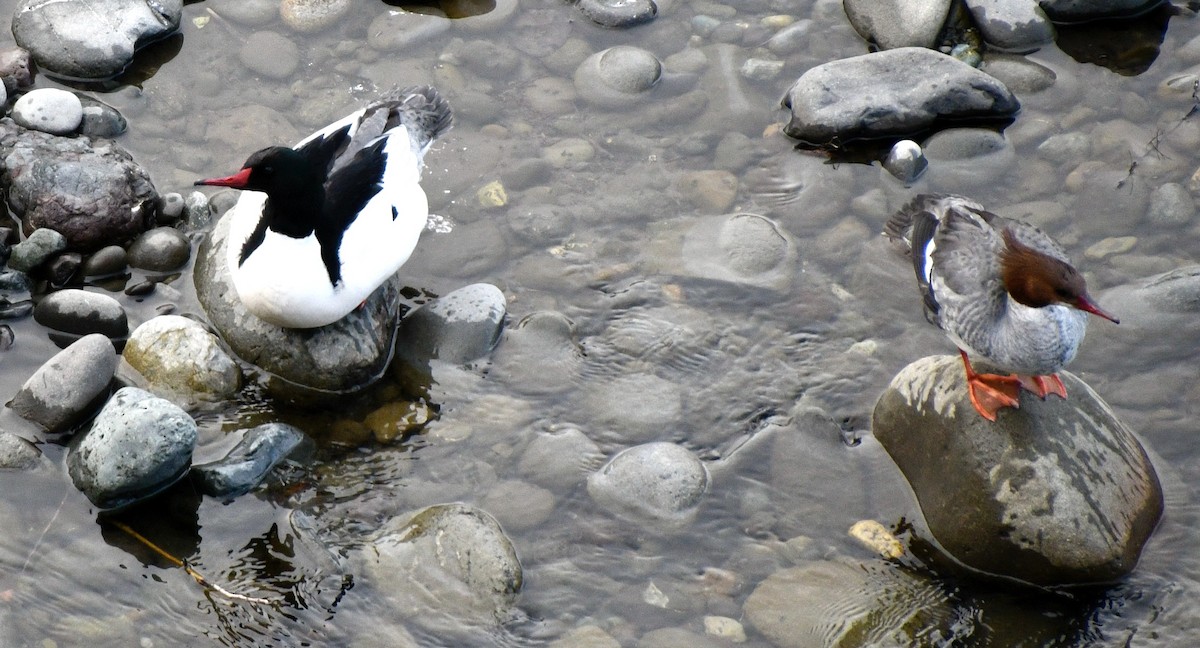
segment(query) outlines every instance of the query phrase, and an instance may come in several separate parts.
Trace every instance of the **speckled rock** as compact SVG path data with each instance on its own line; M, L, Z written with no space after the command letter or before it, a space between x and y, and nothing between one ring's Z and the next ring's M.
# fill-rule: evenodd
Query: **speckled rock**
M0 81L2 81L6 91L6 95L11 95L16 91L32 86L34 75L31 56L28 50L14 46L0 47Z
M462 504L440 504L391 519L364 545L369 549L358 554L362 574L386 603L412 622L420 624L422 613L433 613L469 621L468 625L495 624L514 604L522 586L522 569L514 547L494 518L481 510Z
M34 311L34 319L42 325L64 333L83 335L99 333L110 338L123 338L128 335L128 319L123 307L117 300L106 294L79 289L65 289L49 294L40 301Z
M12 21L12 31L18 45L29 50L42 70L62 77L88 79L106 79L117 75L129 65L136 50L149 43L166 37L178 30L182 14L183 0L61 0L53 2L38 0L23 0Z
M186 474L197 439L197 425L184 411L173 404L137 388L125 387L117 391L96 417L90 428L72 441L67 459L67 468L74 484L99 508L107 509L125 506L162 491Z
M1156 474L1140 443L1096 393L1069 372L1060 373L1070 398L1049 397L1045 401L1023 392L1019 409L1001 409L996 422L985 421L969 404L960 359L954 355L923 358L902 369L876 404L871 430L911 485L931 534L949 554L967 567L1044 586L1109 582L1132 571L1163 510L1163 493Z
M936 38L949 12L951 0L845 0L843 4L850 23L863 38L874 42L883 50L901 47L915 47L932 48L936 43Z
M302 431L290 425L279 423L269 423L246 430L242 440L221 459L213 462L192 466L190 473L191 478L205 494L226 499L235 498L252 490L265 479L272 469L287 458L306 438Z
M709 476L704 464L690 451L673 443L655 442L629 448L617 454L602 468L588 478L587 486L589 495L606 510L630 519L645 527L658 530L667 530L684 525L692 519L708 487Z
M0 155L5 165L0 181L7 189L9 204L22 219L27 231L44 227L56 230L66 237L70 250L89 252L110 244L121 244L146 229L157 195L147 171L135 162L131 155L113 141L83 137L64 138L22 128L9 118L0 119Z
M265 322L248 312L237 297L226 262L226 252L229 218L223 216L197 254L194 272L197 296L211 323L233 352L245 362L257 366L267 373L266 387L280 397L311 399L358 391L384 375L393 343L399 309L401 281L398 277L386 282L369 297L364 305L337 322L318 329L298 330L281 328Z
M16 413L52 432L62 431L81 420L94 410L107 394L108 386L115 372L118 360L111 342L103 334L86 335L51 358L29 378L9 404Z
M824 145L834 141L901 136L926 129L943 119L980 119L1005 120L1017 112L1021 106L1015 96L999 81L952 57L925 48L903 47L834 61L817 66L804 73L787 92L783 104L793 113L784 131L790 136L812 145Z
M11 114L12 119L23 127L55 135L64 135L78 130L83 118L83 106L78 96L71 92L55 88L39 88L24 94L14 103Z
M49 228L42 228L33 231L27 239L11 247L8 266L14 270L27 273L40 266L53 256L66 249L68 245L67 239L61 233Z
M241 372L236 362L224 351L217 338L196 321L178 315L163 315L149 320L137 327L130 336L122 354L123 360L146 381L145 388L166 398L218 400L234 395L241 383Z

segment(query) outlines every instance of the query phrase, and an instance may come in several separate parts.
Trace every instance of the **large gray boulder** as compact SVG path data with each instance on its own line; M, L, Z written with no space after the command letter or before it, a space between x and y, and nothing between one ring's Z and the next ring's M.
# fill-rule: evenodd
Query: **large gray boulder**
M287 398L328 396L357 391L368 386L384 374L396 331L402 283L397 276L387 281L369 297L364 305L335 323L315 329L285 329L264 321L247 311L238 297L226 261L226 253L229 218L224 216L197 254L194 275L197 296L211 323L236 355L244 361L260 368L268 374L267 389L278 396Z
M129 65L136 50L149 43L167 37L178 30L182 14L183 0L58 0L51 2L40 0L23 0L12 19L12 31L17 44L31 52L38 66L43 70L54 75L78 79L106 79L117 75Z
M57 231L66 237L69 249L88 253L110 244L121 245L146 229L153 215L153 201L157 201L157 194L147 172L119 145L109 140L81 137L67 138L22 128L9 118L0 119L0 158L4 161L0 184L6 189L10 206L22 219L27 232L44 227Z
M1019 101L1000 81L950 56L925 48L903 47L830 62L809 69L788 90L783 103L793 114L784 132L811 145L828 145L852 140L902 136L926 130L947 119L1007 120L1020 109Z
M1052 396L1044 400L1023 392L1019 409L1001 409L996 422L985 421L969 404L961 360L956 356L934 356L915 361L898 373L877 403L873 416L873 433L898 466L914 492L931 534L947 553L970 568L1045 586L1108 582L1131 572L1163 511L1163 493L1156 474L1141 444L1092 389L1069 372L1060 373L1070 398L1065 400Z

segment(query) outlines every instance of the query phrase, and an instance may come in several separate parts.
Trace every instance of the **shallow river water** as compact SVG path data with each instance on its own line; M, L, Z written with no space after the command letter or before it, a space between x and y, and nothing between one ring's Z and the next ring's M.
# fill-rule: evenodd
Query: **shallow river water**
M409 46L386 50L367 44L371 22L396 4L359 0L342 23L315 34L297 34L277 20L251 26L205 1L186 5L181 34L145 50L129 73L103 87L76 86L122 109L131 126L118 140L149 170L159 191L189 193L194 179L232 173L253 149L296 140L393 86L432 82L456 110L455 127L428 155L424 184L442 231L430 231L402 273L415 294L442 294L468 283L494 282L508 297L510 330L531 314L553 312L570 320L579 352L556 355L500 346L495 364L440 372L423 397L440 416L406 442L381 443L356 437L368 412L416 396L393 382L316 411L276 403L249 388L237 402L201 409L198 461L220 456L231 445L224 432L240 424L284 419L316 440L315 456L234 503L182 497L171 508L125 522L224 588L275 601L263 606L216 595L97 515L65 475L0 474L0 644L16 646L390 646L403 626L423 645L549 645L580 626L596 625L625 646L669 645L671 628L703 636L706 615L742 620L746 646L772 646L742 615L742 603L758 583L779 568L821 557L876 558L846 533L863 518L901 529L919 513L898 471L869 435L874 400L904 365L925 355L954 352L950 342L924 321L910 272L878 237L885 217L918 190L962 192L995 209L1023 203L1072 253L1102 302L1104 290L1198 261L1200 217L1168 224L1146 215L1151 193L1168 181L1188 185L1200 162L1200 129L1192 89L1168 81L1200 66L1197 21L1187 13L1170 19L1158 56L1137 76L1074 60L1053 43L1028 56L1058 75L1048 90L1019 94L1023 107L998 154L936 161L917 186L906 189L875 164L841 161L797 149L778 129L788 116L778 102L793 80L812 65L868 51L835 1L665 2L652 24L618 32L596 27L565 1L522 0L510 17L487 22L453 21L448 31ZM1200 575L1192 484L1200 480L1198 340L1148 332L1095 321L1073 369L1147 442L1167 492L1167 513L1131 577L1107 589L1041 595L943 578L936 588L956 610L951 638L931 636L928 645L1192 646L1200 642ZM496 514L516 547L526 574L515 614L497 626L477 627L430 609L399 612L343 560L389 515L444 501L464 501ZM697 517L680 529L624 525L590 500L583 478L632 442L679 442L709 462L714 478ZM585 54L622 44L638 46L687 71L619 107L597 107L577 95L571 77ZM774 268L740 282L715 279L710 257L721 215L755 213L774 221L787 247L764 252ZM576 427L599 445L600 455L583 459L577 484L538 502L513 502L496 493L540 493L521 454L533 436ZM28 318L12 323L17 342L1 359L0 387L10 396L57 348ZM821 408L839 425L823 437L765 447L755 439L790 422L798 402ZM167 294L138 299L117 292L135 327L169 302L179 314L200 312L186 271ZM239 52L255 31L275 31L295 45L298 66L282 79L249 70L288 52ZM800 43L780 55L761 47L784 24L812 21ZM506 184L506 205L486 204L478 192L495 180ZM779 74L742 72L747 59L782 59ZM549 233L522 230L529 211L548 215ZM50 437L40 447L60 466L65 439ZM16 0L0 0L0 15L12 15Z

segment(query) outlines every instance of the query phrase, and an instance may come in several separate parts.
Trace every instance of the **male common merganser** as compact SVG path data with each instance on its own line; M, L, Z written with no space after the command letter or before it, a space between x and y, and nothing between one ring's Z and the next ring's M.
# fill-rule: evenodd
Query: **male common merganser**
M1118 324L1118 320L1097 306L1088 294L1083 276L1073 267L1061 245L1032 225L986 212L978 203L961 196L920 194L888 220L883 233L910 252L928 321L942 328L959 349L965 368L971 403L983 417L993 422L1000 407L1019 407L1018 396L1022 387L1044 399L1050 393L1066 398L1066 389L1056 373L1073 359L1086 331L1086 311ZM968 359L970 353L1013 375L976 374Z
M431 144L451 126L452 112L443 98L431 86L400 89L307 137L293 148L278 146L265 148L252 154L239 172L227 177L198 180L196 184L245 189L232 211L228 240L227 260L236 291L247 310L264 320L285 328L313 328L333 323L351 312L408 260L429 217L427 198L419 183L423 159Z

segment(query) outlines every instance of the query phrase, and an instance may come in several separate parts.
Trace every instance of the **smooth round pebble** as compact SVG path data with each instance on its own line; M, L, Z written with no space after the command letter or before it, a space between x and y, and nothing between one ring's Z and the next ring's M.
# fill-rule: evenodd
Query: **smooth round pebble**
M83 117L83 107L79 98L72 92L54 88L42 88L33 90L23 95L14 103L11 114L13 120L24 127L56 135L64 135L75 131L81 124Z
M158 211L160 221L173 222L181 218L184 213L185 205L185 200L183 196L176 192L170 192L161 195L159 198Z
M1138 238L1134 236L1125 236L1121 237L1109 237L1101 240L1087 248L1084 253L1085 258L1092 260L1100 260L1110 256L1127 253L1131 251L1137 244Z
M882 165L889 173L908 187L924 173L928 166L928 162L920 145L911 140L901 140L892 147Z
M172 227L158 227L145 232L136 238L128 250L128 262L131 267L154 271L168 271L177 269L187 262L191 254L190 242L183 233Z
M26 381L8 406L18 414L52 432L64 430L85 417L108 387L117 367L118 360L110 339L98 334L84 336L51 358Z
M188 396L196 395L213 398L223 398L233 395L240 386L241 374L237 364L222 347L218 339L198 322L182 316L165 315L150 319L139 326L132 332L122 354L126 362L146 380L151 391Z
M128 124L124 116L114 107L90 97L80 97L83 109L79 132L90 137L114 138L127 130Z
M105 294L78 289L66 289L50 293L40 301L34 311L34 320L42 325L60 332L82 335L99 333L110 338L124 338L128 333L128 320L125 310L117 300Z
M708 486L709 478L707 468L692 452L673 443L657 442L632 447L620 452L602 468L588 478L587 489L592 498L607 510L653 527L661 523L671 526L681 525L691 520Z
M636 47L623 45L601 51L588 57L577 69L574 78L574 85L579 96L586 101L600 107L614 109L626 107L657 83L663 75L663 64L649 51Z
M127 254L124 248L115 244L102 248L88 257L81 266L85 277L95 277L112 275L124 271L127 266Z
M125 506L160 492L186 474L197 439L197 426L190 416L177 406L146 391L133 387L124 387L116 392L96 417L88 431L76 437L67 458L68 471L74 484L99 508L107 509Z
M556 497L550 490L519 480L500 481L490 487L480 503L482 508L492 514L503 527L511 531L534 528L542 524L548 517L555 507Z
M52 256L66 249L68 244L66 239L60 232L47 228L39 228L31 233L24 241L12 246L8 263L8 267L21 272L28 273L39 266Z
M290 77L299 65L299 49L291 40L275 32L261 31L252 34L247 38L239 53L239 57L244 66L252 72L273 79L284 79Z
M25 471L32 470L47 463L43 458L41 451L30 442L14 434L0 431L0 470L7 471Z
M631 27L651 21L656 17L658 10L655 0L581 0L575 5L587 18L602 26L612 28L622 28Z
M352 5L352 0L282 0L279 7L279 11L283 22L292 29L300 32L309 33L317 32L334 24L347 13Z

